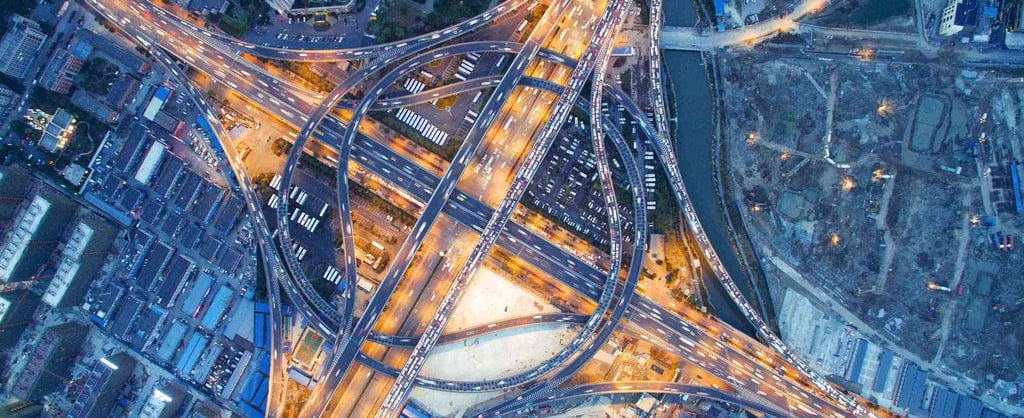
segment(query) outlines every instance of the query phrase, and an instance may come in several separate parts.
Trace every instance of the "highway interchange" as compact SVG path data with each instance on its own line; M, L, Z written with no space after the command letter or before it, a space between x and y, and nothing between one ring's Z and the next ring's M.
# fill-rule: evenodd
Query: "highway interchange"
M417 372L435 344L456 340L441 333L459 295L458 288L469 279L494 245L515 250L524 261L557 278L600 306L585 322L584 330L563 352L512 382L466 382L436 385L439 390L472 391L519 387L547 375L549 384L535 385L508 401L481 414L509 413L533 403L571 397L591 392L555 388L581 367L616 329L620 317L648 333L643 337L667 342L667 348L717 376L735 376L739 397L726 392L710 395L677 386L676 390L741 403L756 397L759 410L811 416L842 416L857 405L834 394L829 384L822 385L772 334L762 335L763 322L748 306L744 311L770 346L787 358L765 361L731 344L723 344L712 332L633 293L640 263L632 262L622 284L553 243L510 221L509 216L572 106L589 107L592 117L603 96L601 87L607 47L627 1L611 1L593 12L595 40L587 51L568 55L542 47L557 27L555 23L576 1L554 1L525 43L497 41L445 44L527 4L525 0L509 1L459 25L405 41L348 50L293 50L251 45L190 25L152 3L90 2L92 6L143 46L159 45L185 63L217 80L292 126L301 128L282 174L288 185L306 141L312 137L337 150L346 164L355 163L372 171L426 204L361 318L353 318L351 293L341 313L312 291L288 246L288 227L272 231L263 217L260 202L232 145L224 141L225 158L233 171L257 229L267 275L272 317L272 376L268 415L279 416L284 405L285 365L281 349L280 308L287 298L314 329L337 340L330 361L326 363L307 415L329 416L330 401L355 362L364 361L395 380L387 395L375 401L382 416L397 416L412 384L429 385ZM494 89L452 163L440 177L388 147L360 123L370 110L408 106L439 97L483 89ZM422 245L436 245L423 240L442 213L475 231L480 240L455 276L446 280L453 289L437 308L423 337L413 339L374 332L374 325ZM460 179L482 144L494 139L487 132L510 111L506 103L522 93L553 106L546 119L533 122L524 138L536 147L501 193L505 196L496 207L462 191ZM507 74L464 81L416 94L382 98L385 89L403 76L434 60L474 52L515 54ZM361 68L326 96L277 77L240 57L239 53L301 61L364 60ZM681 179L671 171L674 162L660 90L654 127L622 91L609 87L610 98L626 106L655 146L690 226L700 238L702 231L687 202ZM603 119L591 125L596 150L607 133L620 158L629 165L630 183L638 190L641 173L616 125ZM347 187L347 168L338 169L339 220L345 233L346 281L355 282L355 265ZM226 141L227 134L216 121L216 114L168 55L159 48L149 48L211 120L217 140ZM367 340L407 347L403 368L388 368L360 351ZM375 83L357 103L340 104L353 112L347 124L331 114L349 91L373 78ZM569 79L549 80L554 71L541 72L537 78L525 74L542 60L572 69ZM799 373L778 373L777 364L792 363L828 396L819 396L816 390L792 379ZM591 103L576 98L594 70ZM613 244L611 277L617 278L621 247ZM646 225L644 206L635 198L635 225ZM509 327L558 319L545 317L510 321ZM644 385L612 385L590 388L599 391L649 387ZM601 182L607 187L607 157L602 151ZM607 192L610 219L617 219L613 194ZM701 243L708 260L718 260L705 239ZM637 244L630 260L640 260L645 246ZM646 242L645 228L638 228L636 242ZM278 225L287 213L286 203L279 206ZM610 289L617 289L618 304L612 307ZM731 282L725 269L715 269L715 274ZM564 316L578 323L583 316ZM652 67L660 78L660 68L652 61Z

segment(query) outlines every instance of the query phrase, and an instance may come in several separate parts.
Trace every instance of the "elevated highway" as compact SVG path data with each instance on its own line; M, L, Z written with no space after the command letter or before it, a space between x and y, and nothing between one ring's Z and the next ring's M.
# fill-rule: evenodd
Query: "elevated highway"
M235 53L243 53L263 58L291 61L314 62L330 62L346 60L370 60L381 59L388 61L402 54L409 54L427 44L435 45L449 41L481 27L486 26L498 18L532 4L533 0L508 0L481 14L453 26L414 37L394 42L354 48L320 48L292 49L283 47L265 46L239 40L228 35L198 27L190 22L180 20L176 15L160 7L154 7L154 12L160 14L163 20L170 23L232 47Z
M338 210L345 250L345 261L346 299L351 302L346 304L346 311L343 318L335 320L334 329L348 330L351 326L356 276L356 260L348 190L347 163L339 167L338 192ZM289 185L303 148L319 124L312 121L325 119L328 111L334 108L347 91L366 80L376 71L382 67L383 63L375 63L361 69L340 84L330 96L330 100L322 104L299 133L291 150L282 173L282 185ZM481 42L458 44L439 49L428 56L432 58L439 54L443 57L474 52L511 48L505 43ZM354 137L358 131L359 117L355 117L346 125L339 146L339 161L348 162ZM280 229L283 247L290 247L287 231L288 220L287 187L281 187L277 213L279 225L286 226ZM285 257L291 268L294 277L301 278L305 276L294 254L289 253ZM424 55L402 64L399 69L418 68L428 55ZM392 70L386 78L392 83L406 70ZM337 334L336 343L341 344L346 335L342 332ZM331 307L321 305L320 312ZM307 278L304 282L312 290ZM381 90L374 90L379 95Z
M546 255L535 255L536 259L541 260L537 263L546 265L550 269L561 270L563 275L574 280L578 280L577 287L582 293L593 295L590 297L598 297L594 290L598 289L591 284L593 283L601 283L601 276L600 272L591 276L593 281L592 283L590 279L582 279L582 276L577 276L581 278L573 278L573 272L584 271L588 270L588 266L583 265L581 266L582 263L572 264L568 262L573 258L571 257L558 263L554 263L547 261L542 261L548 259ZM667 320L666 316L675 316L657 307L647 307L647 312L658 313L658 316L662 318L661 320ZM681 324L675 324L676 329L686 329L687 325ZM657 323L651 323L652 326L658 327ZM678 332L674 330L670 328L670 332ZM536 245L543 245L541 242ZM743 358L742 354L739 358ZM681 326L684 328L677 328ZM353 156L356 157L355 153Z
M527 261L555 277L563 280L589 298L596 300L599 296L597 291L604 278L602 273L542 238L535 236L529 231L509 224L510 231L498 243L512 251L518 253ZM429 197L430 190L437 185L437 178L372 139L360 136L356 141L353 152L353 159L382 176L389 176L400 186L422 199ZM700 329L638 295L641 305L632 308L634 313L631 320L648 329L665 329L689 340L703 335ZM489 216L490 208L457 191L444 211L455 210L452 215L462 222L481 227ZM338 143L330 139L339 137L340 133L331 131L333 124L325 124L320 128L327 143ZM728 367L718 371L710 360L705 367L710 368L709 372L728 373ZM828 404L808 404L817 410L826 411ZM803 390L800 386L791 386L785 390L796 394ZM750 361L746 356L733 354L732 359L744 362ZM789 400L781 395L774 400L786 404ZM720 364L728 364L728 357L723 357ZM407 176L394 173L414 173ZM684 351L687 346L679 345ZM539 87L545 83L535 83ZM483 218L476 213L484 213ZM705 335L699 338L710 338ZM558 88L552 84L550 88ZM754 367L758 367L755 360Z
M590 124L592 143L597 163L598 174L605 199L605 206L608 212L609 235L613 244L613 255L620 255L622 240L619 228L618 204L611 175L608 154L605 149L605 136L610 137L625 168L630 192L633 198L634 230L633 251L630 258L630 264L616 304L589 345L564 368L539 384L529 388L513 399L509 399L491 408L473 413L479 416L496 415L530 402L562 384L578 372L600 349L618 326L626 312L635 291L647 245L646 193L643 189L643 167L637 163L617 126L601 113L605 73L610 56L611 40L618 31L623 17L618 11L628 10L631 2L627 0L609 5L610 12L606 12L606 24L611 26L612 36L597 43L597 70L593 75L589 108L591 121L597 121ZM620 256L615 259L604 288L614 290L619 278ZM598 325L595 321L590 331L598 331ZM642 155L642 145L637 143L638 149Z
M577 398L607 395L626 394L637 394L686 395L699 397L734 404L750 411L768 416L783 417L790 415L775 408L743 398L723 390L701 386L669 382L645 381L625 381L621 382L597 383L567 387L556 390L542 399L529 402L503 413L504 416L513 416L528 413L534 408L558 402L571 400Z
M547 324L581 324L586 322L589 315L565 313L550 313L512 318L496 322L474 326L455 332L443 335L437 340L437 345L444 345L462 341L468 339L512 329ZM396 347L413 348L420 338L381 334L374 331L368 336L368 340L380 344Z
M595 41L586 51L570 77L568 88L563 91L556 103L555 108L512 181L512 185L483 230L480 239L456 277L440 308L431 321L385 399L380 411L381 416L395 416L401 410L412 387L412 383L447 323L466 285L496 242L533 177L575 103L580 90L600 59L605 64L610 51L606 44L618 33L614 28L621 18L623 3L614 1L608 3L603 16L594 29ZM497 389L503 384L509 387L530 382L575 354L593 331L610 305L616 284L621 257L621 238L618 233L618 210L605 157L602 173L608 176L601 178L609 210L609 221L612 246L610 253L612 257L611 270L594 313L576 338L551 360L545 362L538 368L498 382Z
M359 350L411 262L414 254L420 247L425 234L432 226L451 195L469 159L481 144L484 131L490 126L509 93L523 75L527 64L536 56L540 48L540 43L553 29L550 16L560 16L564 9L564 4L556 1L545 13L511 64L510 69L495 88L495 94L491 95L480 112L480 116L473 125L434 192L427 201L421 214L412 228L413 232L403 243L353 331L352 337L337 346L327 366L327 373L314 392L311 401L319 415L327 415L327 402L331 397L354 360ZM370 93L360 101L347 129L345 143L354 141L360 120L388 84L372 87ZM429 55L417 57L420 65L430 61ZM347 171L339 170L339 177L347 177Z

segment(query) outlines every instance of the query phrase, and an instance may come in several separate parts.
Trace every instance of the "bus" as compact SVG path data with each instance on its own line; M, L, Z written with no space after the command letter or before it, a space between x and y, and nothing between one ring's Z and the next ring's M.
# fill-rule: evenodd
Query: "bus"
M529 21L524 19L517 28L515 32L516 33L522 32L525 28L529 22L527 22Z

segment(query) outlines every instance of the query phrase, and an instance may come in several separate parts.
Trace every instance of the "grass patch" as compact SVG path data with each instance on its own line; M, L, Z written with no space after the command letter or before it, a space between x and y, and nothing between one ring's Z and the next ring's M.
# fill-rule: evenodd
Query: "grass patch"
M223 31L234 37L239 38L246 32L250 30L255 22L262 25L270 24L269 17L272 12L270 6L263 1L259 0L239 0L230 2L228 7L224 13L218 14L211 14L205 17L209 23L214 24Z
M379 18L371 23L368 28L368 33L376 37L378 42L382 43L393 42L402 39L446 28L485 11L490 4L490 0L434 0L433 9L429 14L422 14L411 2L424 3L416 0L384 0L380 6L382 10L379 14Z
M102 58L94 57L89 59L83 64L79 74L78 85L87 91L97 95L104 96L108 94L110 83L114 82L116 78L118 67Z
M354 195L366 200L370 205L372 209L382 211L394 218L394 222L409 225L415 224L416 218L412 215L407 213L397 206L394 205L374 193L369 189L356 182L349 182L349 190L350 194Z
M333 91L336 85L332 83L322 76L313 71L311 63L288 61L273 61L273 63L294 73L303 80L322 92L328 92Z

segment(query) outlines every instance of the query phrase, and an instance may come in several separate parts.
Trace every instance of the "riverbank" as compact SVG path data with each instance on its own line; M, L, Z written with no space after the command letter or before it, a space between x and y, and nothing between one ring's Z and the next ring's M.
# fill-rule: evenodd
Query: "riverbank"
M747 299L756 304L770 324L774 324L774 311L764 284L756 256L737 254L744 244L749 247L741 222L736 222L740 229L732 228L733 220L729 217L728 202L734 200L724 198L729 192L728 185L720 181L719 171L721 151L717 126L719 119L713 72L706 64L702 56L696 52L664 51L667 87L670 92L670 110L680 171L699 219L704 227L710 241L726 269L734 278ZM749 334L753 331L717 280L705 265L702 281L709 294L709 303L723 321ZM698 5L687 0L677 0L664 2L666 25L696 25ZM745 273L755 271L753 275ZM756 280L762 280L759 286Z
M720 205L732 239L733 250L739 254L743 269L747 274L747 280L740 283L751 287L747 290L755 297L752 301L761 312L762 317L777 335L779 330L776 312L769 288L766 275L756 248L751 241L739 203L739 194L735 192L734 182L728 178L723 178L722 173L732 173L732 168L729 158L728 142L724 140L723 118L724 112L717 58L713 54L709 57L705 56L704 61L713 98L713 120L714 130L712 139L713 161L716 187Z

